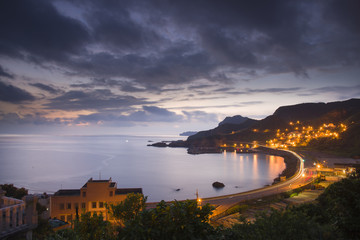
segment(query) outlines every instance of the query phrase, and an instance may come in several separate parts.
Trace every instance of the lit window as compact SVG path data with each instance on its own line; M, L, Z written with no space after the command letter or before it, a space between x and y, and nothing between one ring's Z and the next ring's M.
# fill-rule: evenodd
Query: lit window
M97 204L96 202L92 202L92 208L96 208Z

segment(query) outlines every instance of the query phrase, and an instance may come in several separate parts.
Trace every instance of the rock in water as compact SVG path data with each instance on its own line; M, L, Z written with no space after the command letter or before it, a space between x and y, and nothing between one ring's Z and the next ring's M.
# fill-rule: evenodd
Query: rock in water
M211 185L215 188L222 188L226 186L222 183L217 181L215 182Z

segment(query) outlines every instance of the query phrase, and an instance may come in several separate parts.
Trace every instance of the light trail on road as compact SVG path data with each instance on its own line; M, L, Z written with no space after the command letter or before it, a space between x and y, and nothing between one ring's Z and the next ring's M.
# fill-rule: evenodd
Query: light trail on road
M290 153L294 155L299 161L299 168L296 174L287 180L273 185L262 188L240 193L202 199L203 204L209 203L209 204L217 206L216 210L214 212L213 216L217 215L223 212L227 209L236 204L243 201L260 198L284 192L300 187L300 186L308 184L303 177L303 174L305 174L304 161L305 161L301 156L294 152L289 150L280 150L285 151Z

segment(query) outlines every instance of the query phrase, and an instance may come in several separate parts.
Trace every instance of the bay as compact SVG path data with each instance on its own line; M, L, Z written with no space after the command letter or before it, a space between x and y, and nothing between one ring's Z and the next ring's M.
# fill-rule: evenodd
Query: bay
M25 187L33 193L52 193L60 189L80 189L89 178L100 179L111 179L117 183L118 188L143 188L144 195L148 196L148 203L163 200L182 200L195 198L196 189L201 197L210 197L246 191L262 187L271 183L285 167L284 158L260 154L239 154L233 153L188 155L185 148L164 148L148 147L149 141L173 140L182 139L177 136L124 136L120 135L108 136L54 136L32 135L0 135L0 183L12 183L18 187ZM219 190L214 189L211 184L216 181L224 183L225 187Z

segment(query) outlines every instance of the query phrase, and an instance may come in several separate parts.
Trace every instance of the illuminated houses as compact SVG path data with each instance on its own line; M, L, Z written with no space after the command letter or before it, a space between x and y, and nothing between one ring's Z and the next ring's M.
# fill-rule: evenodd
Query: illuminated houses
M142 188L117 188L117 182L112 182L111 178L108 180L94 180L90 178L81 189L58 190L51 198L50 203L50 214L51 218L56 218L71 223L76 217L78 213L78 217L83 213L87 212L98 213L96 214L102 213L105 220L113 221L107 212L105 205L108 204L116 204L124 200L129 193L142 193Z

